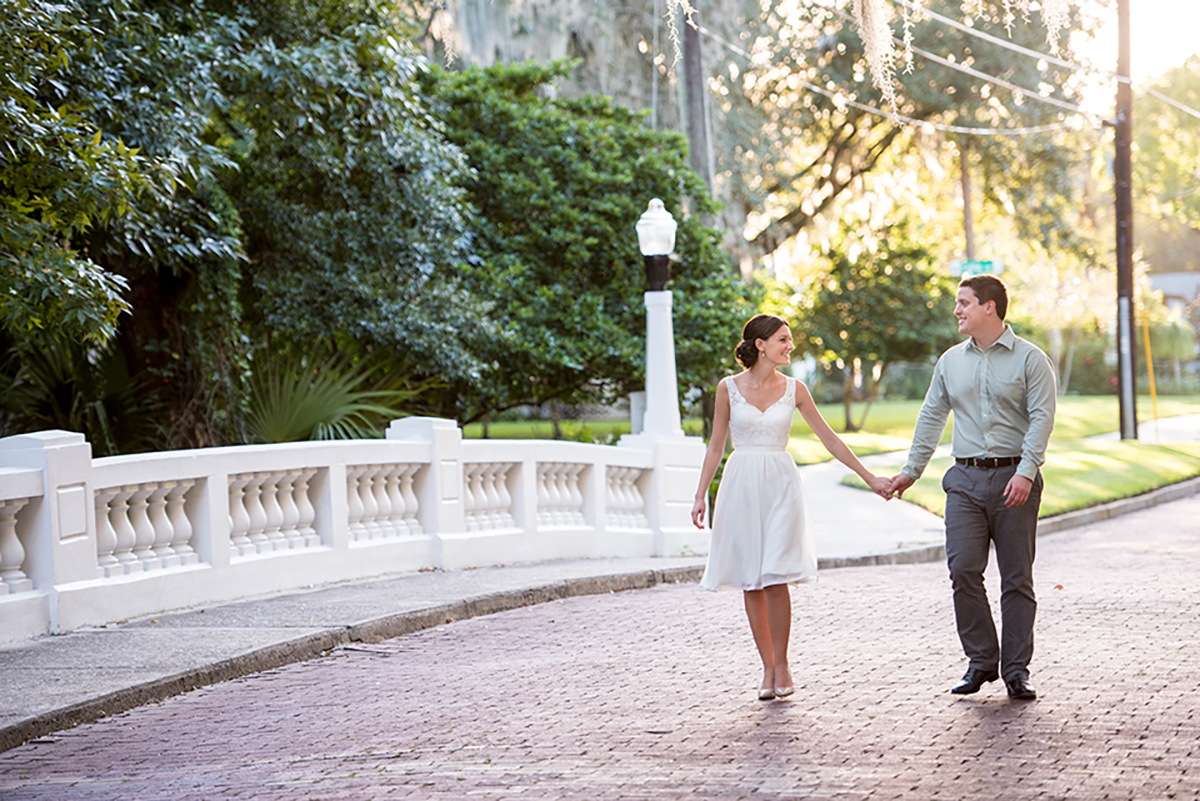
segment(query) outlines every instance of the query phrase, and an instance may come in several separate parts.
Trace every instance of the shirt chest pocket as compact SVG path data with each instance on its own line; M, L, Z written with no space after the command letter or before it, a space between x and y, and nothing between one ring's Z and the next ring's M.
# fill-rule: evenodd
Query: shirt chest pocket
M1022 365L1015 362L1003 365L993 371L989 387L997 404L1013 409L1024 409L1026 404L1026 378Z

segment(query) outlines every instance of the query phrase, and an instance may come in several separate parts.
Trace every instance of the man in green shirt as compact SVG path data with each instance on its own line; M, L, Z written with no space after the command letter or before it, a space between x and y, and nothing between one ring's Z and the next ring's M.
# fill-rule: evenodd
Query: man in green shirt
M954 412L952 452L956 462L942 479L947 498L945 518L946 546L959 637L969 661L968 671L951 693L970 694L1003 675L1010 698L1036 699L1027 668L1033 654L1033 631L1036 608L1032 570L1042 486L1040 471L1055 418L1056 374L1045 352L1015 334L1004 321L1008 303L1006 286L992 275L967 277L960 283L955 310L959 332L970 338L946 351L939 359L917 422L907 464L892 480L891 489L899 496L921 475L939 442L950 411ZM1001 577L1002 639L998 639L982 576L993 544Z

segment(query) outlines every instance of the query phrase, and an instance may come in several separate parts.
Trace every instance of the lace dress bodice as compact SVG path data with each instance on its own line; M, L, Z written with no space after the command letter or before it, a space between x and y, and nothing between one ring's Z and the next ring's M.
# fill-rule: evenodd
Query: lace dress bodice
M759 450L774 451L785 451L789 440L795 406L795 380L787 377L785 391L782 397L764 411L757 408L743 396L731 376L726 380L730 403L730 425L735 449L751 451Z

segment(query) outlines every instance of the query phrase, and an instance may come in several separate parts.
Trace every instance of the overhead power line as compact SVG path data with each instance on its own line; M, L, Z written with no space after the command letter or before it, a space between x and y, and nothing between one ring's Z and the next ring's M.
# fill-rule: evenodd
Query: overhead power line
M797 82L809 90L830 98L836 103L846 105L883 118L912 125L930 127L940 131L987 136L992 135L1028 135L1065 129L1071 127L1071 122L1064 122L1039 126L1016 128L983 128L949 125L922 120L893 112L887 112L872 106L854 101L843 94L833 92L801 79ZM701 26L700 33L731 51L753 62L754 58L750 53Z
M909 0L896 0L902 5L911 10L971 35L1010 50L1073 70L1085 72L1132 85L1132 79L1110 71L1079 64L1026 48L1004 40L941 15ZM1200 112L1168 97L1146 86L1136 87L1137 91L1149 94L1194 117L1200 118ZM836 11L816 2L812 4L832 12Z
M911 51L949 68L972 76L1030 98L1076 113L1088 114L1081 106L1043 95L1038 91L1018 86L1002 79L974 69L963 64L955 62L914 46L907 45ZM852 16L838 9L829 7L813 1L812 5L823 9L840 17L844 20L852 23L856 22ZM893 41L904 46L904 41L893 36Z

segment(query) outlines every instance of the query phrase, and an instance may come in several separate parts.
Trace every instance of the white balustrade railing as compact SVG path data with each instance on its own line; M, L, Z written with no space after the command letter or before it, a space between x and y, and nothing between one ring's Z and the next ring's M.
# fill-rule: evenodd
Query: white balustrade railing
M377 464L347 467L347 495L349 511L349 529L354 542L358 543L399 538L423 533L419 517L419 502L413 490L413 478L424 465L418 464Z
M464 441L452 421L411 417L393 422L386 439L216 448L92 459L82 435L57 430L0 439L0 642L246 596L432 567L457 568L564 558L664 555L707 550L707 533L692 529L688 514L705 447L699 440L683 438L633 447L545 441Z
M464 507L465 527L468 532L505 530L516 528L513 512L514 498L509 489L509 478L517 464L509 462L467 463L463 464L464 478Z
M0 499L0 596L31 591L34 585L25 570L26 552L16 532L16 520L18 513L33 499L28 497Z
M590 467L586 464L554 463L539 463L537 468L538 486L538 525L557 528L570 527L582 527L586 525L584 513L584 498L580 486L582 474Z
M197 564L198 556L191 542L194 527L183 509L187 493L196 483L193 478L177 481L148 482L141 484L100 488L94 490L97 565L105 578Z
M640 484L643 478L649 474L648 470L630 467L610 466L606 473L608 515L609 525L614 528L643 529L649 525L645 514L646 503Z
M296 469L233 474L228 477L229 525L229 548L231 561L259 555L317 547L322 543L313 526L316 511L309 493L312 481L319 471L315 468Z

